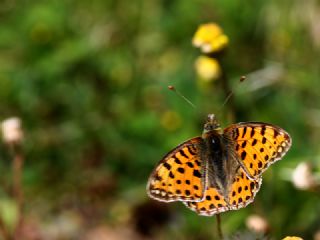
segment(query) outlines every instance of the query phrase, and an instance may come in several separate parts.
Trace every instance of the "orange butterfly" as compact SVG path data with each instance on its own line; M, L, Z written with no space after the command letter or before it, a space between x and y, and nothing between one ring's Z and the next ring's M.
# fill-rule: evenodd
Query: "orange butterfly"
M274 125L258 122L246 122L231 125L222 131L214 115L209 113L207 121L204 126L202 137L196 137L186 141L174 149L165 156L156 167L149 178L147 186L147 192L150 197L160 201L168 202L175 201L182 201L187 207L201 215L210 216L214 214L230 210L234 210L245 207L252 202L261 185L262 179L261 174L273 163L281 159L289 149L291 145L291 138L287 132L280 128Z

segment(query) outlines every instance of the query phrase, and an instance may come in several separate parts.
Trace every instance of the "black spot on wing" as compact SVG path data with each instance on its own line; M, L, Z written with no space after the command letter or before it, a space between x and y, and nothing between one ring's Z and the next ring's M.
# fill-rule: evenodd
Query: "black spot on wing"
M173 157L176 164L182 164L182 163L178 158L174 156L175 157Z
M188 167L193 168L194 167L193 163L189 162L186 163Z
M243 130L242 137L243 139L245 135L247 130L247 127L244 127Z
M250 134L251 139L255 134L254 128L252 128L252 130Z
M244 160L246 156L246 152L244 150L241 154L241 159Z
M201 178L201 174L199 170L194 170L193 172L193 176L200 178Z
M184 157L184 158L188 158L188 157L182 148L181 150L179 150L180 155Z
M188 149L191 155L196 155L196 149L194 147L190 146L189 145Z
M251 145L254 146L256 145L257 141L255 138L254 140L253 140Z
M171 169L171 165L166 162L162 165L168 170L170 170Z

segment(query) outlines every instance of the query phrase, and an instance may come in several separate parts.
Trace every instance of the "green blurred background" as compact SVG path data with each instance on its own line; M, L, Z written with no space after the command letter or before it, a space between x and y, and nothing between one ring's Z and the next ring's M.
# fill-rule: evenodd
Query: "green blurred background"
M162 204L149 200L145 188L151 170L165 154L184 140L201 134L206 114L216 112L223 127L235 121L263 121L281 126L291 134L294 144L284 160L274 165L264 174L262 187L253 204L243 209L222 214L222 228L225 235L245 234L249 237L245 219L252 214L258 214L266 219L270 226L269 236L278 239L288 235L298 235L310 240L320 228L320 210L319 191L303 191L295 188L291 181L291 172L301 162L311 162L319 171L320 107L320 1L207 1L203 0L189 1L113 1L109 0L77 1L44 1L2 0L0 8L0 120L15 116L22 120L25 134L23 145L25 160L23 172L24 207L24 239L216 239L216 218L198 216L179 203ZM224 55L222 65L235 92L233 100L220 111L225 95L219 79L203 86L194 69L194 61L201 53L190 44L198 25L207 22L217 22L231 41ZM2 143L0 157L0 203L9 212L4 224L8 224L15 205L10 188L12 184L11 158L7 146ZM167 89L172 84L198 106L195 110ZM248 75L248 81L238 85L240 75ZM231 110L236 119L226 117Z

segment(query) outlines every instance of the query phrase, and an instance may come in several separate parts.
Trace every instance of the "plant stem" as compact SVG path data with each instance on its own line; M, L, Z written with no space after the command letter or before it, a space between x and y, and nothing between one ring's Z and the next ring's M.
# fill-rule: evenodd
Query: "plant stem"
M20 232L23 221L23 201L22 180L22 171L24 160L21 150L18 146L12 146L13 160L13 191L14 199L16 200L17 204L18 213L17 214L17 219L18 219L16 227L14 231L14 239L19 239Z
M216 213L217 225L218 236L220 240L223 240L223 235L221 227L221 215L218 213L217 215Z
M0 219L0 236L2 237L1 239L7 240L11 240L10 236L1 218Z

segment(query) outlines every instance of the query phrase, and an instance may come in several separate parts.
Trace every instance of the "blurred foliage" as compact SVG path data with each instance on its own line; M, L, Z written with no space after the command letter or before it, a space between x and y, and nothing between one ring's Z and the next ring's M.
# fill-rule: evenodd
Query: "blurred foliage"
M150 202L146 195L145 187L149 174L164 154L184 140L200 134L206 113L217 112L223 127L231 123L229 112L233 113L236 121L263 121L279 125L288 131L293 139L293 146L285 158L265 173L262 187L254 203L242 210L228 212L222 215L222 228L227 236L246 230L245 218L253 212L264 216L270 223L270 235L278 239L290 234L310 239L320 227L320 214L319 193L295 189L290 181L290 172L301 161L311 161L319 172L320 100L319 62L320 56L320 4L316 1L225 1L221 0L211 1L143 1L86 1L45 1L3 0L0 7L0 119L16 116L22 119L25 133L24 150L26 160L23 175L26 223L32 231L46 239L92 239L96 236L112 236L116 239L139 239L142 233L157 239L212 239L215 235L215 218L201 217L185 208L181 203L161 204ZM235 93L233 100L219 111L226 96L219 79L203 89L192 68L199 52L191 46L192 37L199 24L213 21L219 23L230 42L221 64ZM11 192L11 157L6 146L2 145L0 150L0 202L7 202ZM167 85L173 85L197 105L196 111L167 90ZM240 75L247 75L249 80L238 86ZM152 232L142 232L147 226Z

